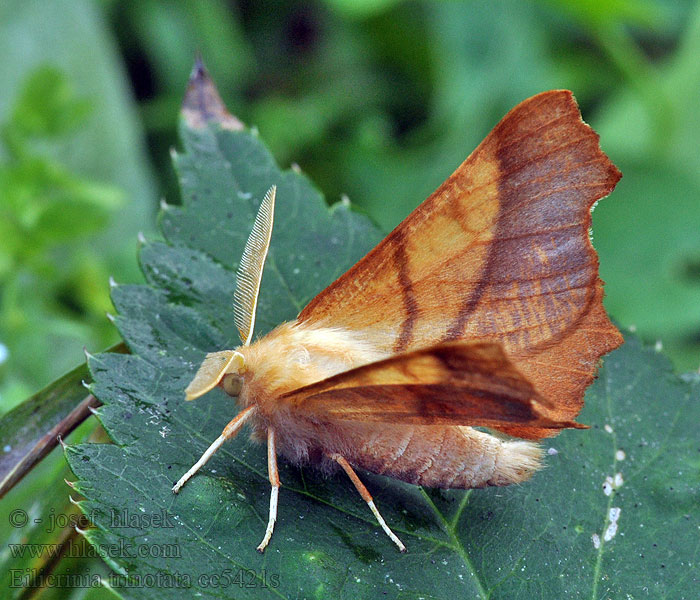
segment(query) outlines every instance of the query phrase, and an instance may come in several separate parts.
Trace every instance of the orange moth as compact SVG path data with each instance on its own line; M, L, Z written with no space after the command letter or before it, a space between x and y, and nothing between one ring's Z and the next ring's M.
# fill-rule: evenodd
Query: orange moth
M185 393L190 401L219 386L238 399L240 411L198 461L172 488L175 493L244 424L251 426L253 439L267 442L271 492L269 522L259 550L266 548L275 526L279 485L277 454L296 464L313 464L327 471L340 466L348 475L386 533L403 552L406 547L389 528L353 468L359 468L419 485L444 488L472 488L526 481L541 465L542 452L535 440L557 434L564 427L584 427L574 422L601 357L623 341L602 307L603 286L598 274L598 260L589 238L592 204L611 192L622 175L600 149L597 134L584 123L570 91L549 91L532 97L513 108L451 176L374 249L315 298L290 322L284 323L261 339L253 340L255 313L263 266L271 240L276 190L273 185L263 200L241 259L234 302L234 315L243 345L208 354Z

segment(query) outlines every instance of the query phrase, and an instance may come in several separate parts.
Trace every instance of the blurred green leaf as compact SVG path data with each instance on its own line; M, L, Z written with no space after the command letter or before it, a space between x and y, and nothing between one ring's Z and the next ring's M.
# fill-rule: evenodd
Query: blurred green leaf
M588 26L596 26L614 21L649 27L657 26L663 14L660 4L651 0L544 0L544 2L572 15Z
M24 136L52 136L64 134L76 128L87 116L93 107L87 99L76 98L73 90L63 73L50 64L38 67L32 72L21 93L12 114L11 122Z
M83 270L74 249L80 240L104 228L115 209L123 205L123 196L119 190L107 185L91 182L69 171L60 161L43 156L42 142L68 134L87 118L86 104L73 93L63 73L53 68L39 67L29 77L18 98L10 120L2 126L2 140L5 144L4 159L0 160L0 195L4 199L0 211L0 231L5 242L0 249L0 335L7 353L4 359L13 364L15 377L25 370L32 377L47 369L41 359L52 350L45 345L51 334L57 338L87 339L89 331L85 323L70 319L58 308L66 283L63 277ZM9 377L0 389L27 392ZM106 302L90 300L84 306L104 309ZM71 260L60 254L72 247L74 254ZM47 120L42 122L42 103L48 107ZM95 297L107 298L103 290L93 290ZM99 277L104 282L104 272Z
M382 12L388 8L398 4L404 0L325 0L325 3L331 8L336 10L343 15L352 18L362 18Z
M600 132L603 146L623 172L624 176L612 200L595 212L596 235L595 244L601 254L601 271L606 282L607 308L623 323L636 326L648 341L661 340L674 358L679 368L696 370L700 361L700 276L697 269L700 259L700 154L697 150L700 137L700 118L695 101L700 94L700 63L696 60L700 47L700 2L688 22L677 53L671 58L666 70L649 83L657 90L658 103L641 97L628 90L620 93L605 107L595 125Z
M148 229L157 199L146 156L143 134L138 124L136 110L99 3L83 0L60 0L48 3L11 0L0 4L0 79L3 83L0 105L3 139L0 143L0 290L0 341L9 352L0 374L0 413L81 361L83 347L104 348L116 341L116 333L103 316L110 302L103 283L111 273L117 280L137 280L140 276L133 259L137 230Z
M189 72L195 53L199 52L205 56L213 72L218 73L225 83L223 89L234 89L241 85L241 79L253 65L251 51L239 24L235 6L222 0L211 0L204 2L193 0L142 0L136 3L117 3L113 10L122 12L129 27L133 27L133 34L146 51L157 77L168 92L177 95L178 105L183 82ZM176 112L169 117L173 123Z
M25 2L21 0L9 0L0 4L0 50L4 58L0 66L0 77L4 83L4 92L0 97L0 122L6 122L15 106L20 88L34 69L49 66L61 71L77 98L90 103L93 107L73 136L64 136L43 147L44 157L61 161L70 171L94 181L102 181L120 188L129 200L103 240L113 269L115 255L132 257L134 252L120 243L128 236L134 236L154 212L157 196L149 169L143 136L122 67L116 54L110 32L106 28L99 4L86 0L58 0L48 3ZM131 263L118 266L121 273L138 276Z
M424 199L461 163L502 116L518 102L545 89L568 86L554 78L553 58L545 52L548 41L540 21L547 18L526 3L497 2L435 3L422 6L416 36L425 35L431 44L426 50L428 83L433 93L426 95L425 119L399 139L388 135L382 144L363 133L377 127L383 117L392 122L391 113L365 110L366 100L362 101L362 114L366 120L351 139L339 149L341 190L371 214L385 231L392 229L407 213ZM394 14L388 13L378 20L376 31L394 28ZM409 57L422 59L424 54L411 43ZM406 53L406 46L397 46L393 54ZM393 134L391 125L386 129Z

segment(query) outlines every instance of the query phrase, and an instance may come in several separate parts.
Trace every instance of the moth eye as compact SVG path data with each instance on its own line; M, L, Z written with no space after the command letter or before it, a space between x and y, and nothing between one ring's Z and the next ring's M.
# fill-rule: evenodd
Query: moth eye
M228 395L236 397L240 395L242 384L242 378L237 375L226 375L223 380L222 385L223 389Z

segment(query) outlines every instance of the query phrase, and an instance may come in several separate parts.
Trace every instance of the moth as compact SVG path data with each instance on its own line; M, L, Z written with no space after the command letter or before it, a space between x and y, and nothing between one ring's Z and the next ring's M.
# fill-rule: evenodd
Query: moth
M356 467L418 485L443 488L501 486L525 481L541 466L542 452L536 441L557 434L561 429L585 427L574 422L602 355L620 345L623 339L602 308L603 284L598 275L598 259L589 238L592 206L611 192L622 175L600 149L597 134L583 122L571 91L559 90L538 94L513 108L450 177L364 258L309 302L296 318L253 342L255 314L263 267L271 240L276 189L273 185L262 201L239 266L233 313L242 342L238 348L208 353L186 391L186 400L196 399L218 385L236 399L240 410L196 463L172 488L175 493L247 422L254 440L266 441L271 492L268 525L258 549L262 552L269 542L276 522L279 487L277 454L296 464L314 465L327 472L344 469L388 536L404 552L405 546L385 522L355 471Z

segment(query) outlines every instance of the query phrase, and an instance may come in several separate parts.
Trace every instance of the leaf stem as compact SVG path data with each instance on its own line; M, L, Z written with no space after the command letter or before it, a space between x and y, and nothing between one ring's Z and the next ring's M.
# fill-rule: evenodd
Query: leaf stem
M457 522L448 523L444 516L426 492L424 488L420 487L421 493L426 501L428 503L439 520L444 530L448 535L453 543L452 549L458 553L469 570L479 596L483 600L488 600L490 594L487 591L485 586L480 579L473 564L460 540L456 537L454 526ZM458 516L461 511L462 506L458 510ZM465 504L465 499L461 504Z

